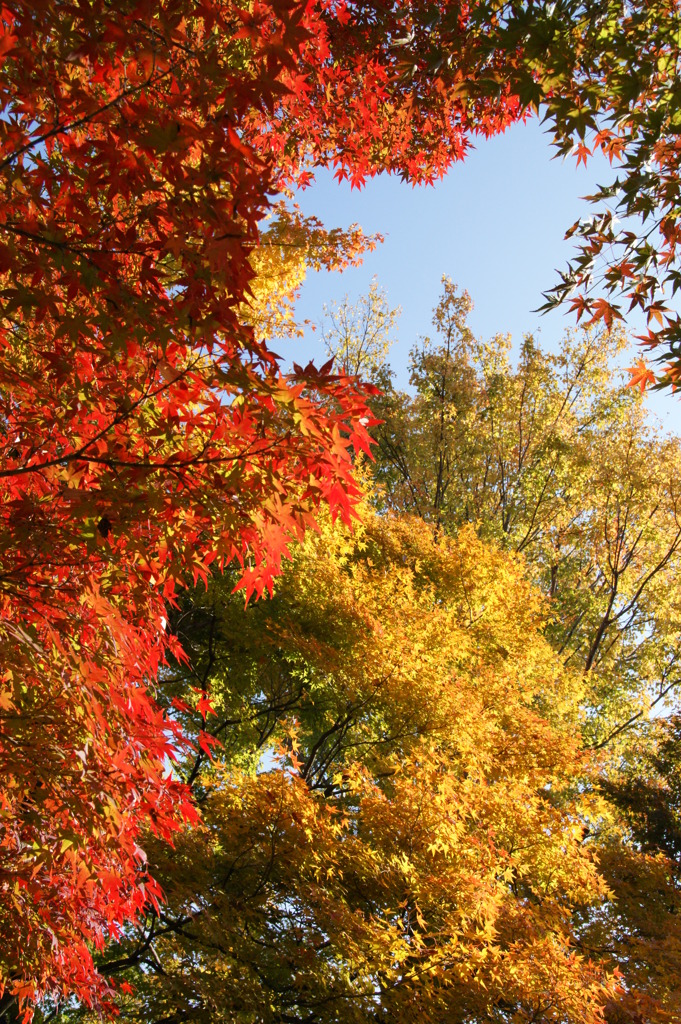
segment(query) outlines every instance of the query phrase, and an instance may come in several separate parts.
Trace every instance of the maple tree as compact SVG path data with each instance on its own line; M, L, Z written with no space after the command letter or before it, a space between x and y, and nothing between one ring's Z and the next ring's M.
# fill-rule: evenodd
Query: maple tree
M98 958L98 969L131 985L117 1001L122 1020L370 1021L421 1018L433 1021L601 1021L604 1003L618 998L617 981L574 947L569 911L600 905L605 892L589 847L583 841L590 808L572 782L593 770L564 706L575 682L540 633L546 604L516 559L464 529L456 541L438 538L420 520L378 515L365 508L355 532L327 520L297 548L276 584L274 598L244 607L227 575L181 597L171 620L190 658L162 671L159 690L191 734L203 729L221 741L210 760L204 752L183 761L182 769L195 791L203 820L177 837L174 850L150 838L145 844L152 869L168 897L159 908L149 904L145 922ZM539 706L548 693L561 696L547 714Z
M419 1014L433 1020L603 1019L612 1024L671 1021L678 1011L678 734L675 719L645 725L646 705L674 688L679 629L673 580L677 570L672 478L661 471L679 443L643 436L640 399L613 383L605 339L584 335L550 357L528 343L519 370L512 371L503 339L476 349L485 374L473 390L474 367L458 356L458 429L500 464L508 454L508 494L500 499L500 474L491 470L479 528L514 550L534 514L539 530L519 556L480 539L451 504L439 523L362 510L363 526L352 535L329 524L297 550L270 600L245 609L220 577L184 598L172 621L191 660L163 670L161 690L180 710L186 732L205 729L221 740L212 762L204 750L183 765L201 806L203 825L189 828L173 852L152 840L147 849L169 901L157 910L148 904L145 925L99 959L99 970L131 981L120 1012L131 1020L206 1019L244 1013L256 1020L374 1020ZM570 834L594 871L586 892L561 895L562 933L587 974L571 975L553 944L534 949L526 972L523 949L506 941L495 899L481 903L451 944L451 926L466 909L471 888L493 873L506 898L548 914L546 898L528 900L526 886L535 876L524 866L507 890L506 864L544 841L561 844L547 864L563 866ZM528 756L536 744L561 754L550 789L530 787L566 817L562 826L539 827L523 796ZM437 434L437 374L445 360L429 346L430 386L417 396L430 403L413 430ZM603 655L583 674L586 655L604 620ZM530 444L514 479L509 470L518 453L518 429ZM632 593L642 603L612 624L602 612L631 605ZM575 630L574 612L587 590L594 600ZM559 483L536 512L536 503L552 470ZM534 934L533 925L513 917L512 936ZM603 573L610 560L619 577L615 589ZM455 864L467 872L450 889ZM460 824L463 805L470 811L470 828ZM556 544L563 533L556 584ZM477 418L462 402L483 406ZM527 577L546 587L544 600ZM395 481L385 492L397 504ZM566 1003L565 984L579 1002Z

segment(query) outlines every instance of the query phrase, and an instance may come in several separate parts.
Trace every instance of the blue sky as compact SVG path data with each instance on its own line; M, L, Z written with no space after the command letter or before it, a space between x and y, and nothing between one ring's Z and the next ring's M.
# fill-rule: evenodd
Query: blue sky
M470 292L476 306L470 321L476 335L487 337L499 331L510 332L517 343L528 330L536 333L542 345L550 348L574 319L558 311L544 316L531 312L543 302L542 293L556 282L556 268L562 268L572 253L571 243L563 238L566 228L590 210L580 198L613 173L604 160L577 169L574 159L553 159L549 140L536 120L509 129L504 136L479 141L477 147L436 186L415 188L383 175L359 191L334 180L331 173L318 174L316 183L297 197L304 212L317 215L330 227L358 222L366 232L386 235L384 243L366 257L362 267L339 274L313 273L304 286L298 308L299 317L319 322L324 304L348 294L352 300L367 290L374 274L387 293L389 304L402 307L398 341L390 356L400 384L405 385L408 351L416 339L430 329L431 312L439 293L443 273ZM653 396L650 403L669 428L681 434L681 397ZM304 341L281 352L286 360L322 360L322 343L311 333ZM629 366L638 355L633 342L630 357L622 363Z

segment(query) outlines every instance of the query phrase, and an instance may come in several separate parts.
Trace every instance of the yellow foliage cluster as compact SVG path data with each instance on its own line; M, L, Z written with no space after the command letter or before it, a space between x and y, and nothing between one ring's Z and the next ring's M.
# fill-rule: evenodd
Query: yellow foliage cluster
M471 528L449 541L418 520L375 515L367 507L355 535L329 523L297 550L272 599L244 610L215 583L203 601L202 615L212 615L212 691L218 716L241 729L239 745L261 752L250 768L226 750L203 774L202 828L190 830L170 856L160 848L153 854L170 902L153 945L163 972L145 975L125 1011L137 1019L177 1015L192 1005L192 1019L371 1021L377 1012L391 1020L495 1020L500 1005L513 1021L597 1022L617 982L576 950L570 913L600 902L606 891L583 833L589 810L573 782L591 771L568 722L557 712L550 721L541 710L547 695L572 685L541 632L545 601L527 580L522 561L480 541Z
M249 258L256 275L251 284L250 302L241 309L244 321L254 328L257 336L262 339L303 336L303 326L296 322L294 309L296 298L309 270L341 270L361 263L363 254L374 249L381 236L366 236L358 225L352 225L346 230L325 228L317 218L303 216L298 207L281 202L275 205L258 246Z

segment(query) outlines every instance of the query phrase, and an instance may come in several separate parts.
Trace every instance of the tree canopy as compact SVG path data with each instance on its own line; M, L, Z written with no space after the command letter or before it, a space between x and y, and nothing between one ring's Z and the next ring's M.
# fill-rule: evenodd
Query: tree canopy
M450 534L470 522L483 537L524 555L540 588L551 600L553 621L548 628L553 643L568 662L584 672L591 711L583 726L589 743L598 746L636 722L653 706L659 707L678 684L681 620L675 584L681 565L680 442L652 426L641 395L625 387L611 363L626 343L622 335L594 329L568 333L557 353L542 352L532 337L524 338L516 367L511 361L509 337L498 336L486 342L475 339L467 323L472 301L445 278L443 294L432 318L436 333L411 349L410 393L393 388L386 365L378 374L385 392L373 404L377 419L374 475L379 485L379 506L417 515ZM335 342L341 349L349 342L339 335Z
M191 660L165 671L160 684L166 700L186 701L186 729L203 726L223 743L211 762L202 754L185 768L198 796L203 822L176 838L174 851L157 842L148 847L152 872L167 893L167 904L150 912L143 926L103 958L100 970L128 979L134 991L121 1002L121 1015L131 1019L376 1021L420 1017L427 1019L600 1021L602 1000L617 989L614 979L575 949L568 910L597 905L605 892L591 849L582 843L589 812L571 781L592 771L561 709L574 683L540 633L545 602L524 575L522 562L462 530L455 542L438 538L420 520L377 515L366 508L354 534L329 522L299 546L276 586L274 598L247 607L230 593L229 577L217 578L177 609L172 622ZM556 697L548 717L540 708L548 693Z
M361 499L352 460L370 445L372 385L312 364L284 375L269 341L293 328L289 303L304 265L347 265L374 243L355 228L340 232L303 218L285 200L322 165L360 185L368 176L389 170L413 182L435 180L479 138L537 112L549 120L558 145L586 159L596 146L620 165L618 180L598 194L627 220L617 235L611 208L577 229L584 247L554 296L562 301L574 285L576 310L608 326L622 314L611 299L621 292L657 326L646 340L669 364L662 378L676 380L678 322L663 304L664 288L676 291L678 7L677 2L506 2L291 0L89 0L9 0L0 8L0 627L1 878L0 1007L71 994L87 1003L107 998L91 956L159 898L140 843L152 834L167 840L197 814L189 790L170 766L188 755L178 718L158 704L150 686L181 653L167 620L183 586L236 562L245 596L266 594L295 542L328 514L349 524ZM643 635L652 621L673 633L675 603L664 612L656 585L674 565L674 493L662 469L654 481L655 510L636 483L658 452L632 420L629 464L615 448L597 491L604 499L583 572L595 574L594 603L582 589L568 641L592 679L615 679L627 616ZM638 712L626 672L606 728ZM598 523L614 524L615 549L596 545ZM656 686L665 641L657 643L648 692ZM590 296L602 259L605 296ZM195 740L204 753L214 741L205 729ZM626 520L612 520L612 509L627 506ZM656 564L650 580L637 567Z

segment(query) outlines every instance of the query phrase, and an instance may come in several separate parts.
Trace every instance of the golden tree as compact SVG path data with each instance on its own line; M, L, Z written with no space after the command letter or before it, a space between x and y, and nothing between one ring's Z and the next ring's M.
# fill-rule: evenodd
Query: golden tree
M607 996L617 996L613 978L575 948L570 913L600 903L606 891L583 833L590 810L572 781L591 772L565 708L574 683L541 634L546 603L524 574L522 562L464 529L455 540L439 538L421 520L377 515L366 506L355 534L329 521L298 548L271 598L245 608L223 579L214 579L175 613L173 623L190 657L166 674L160 685L189 730L201 726L222 742L212 759L202 749L185 769L201 806L202 825L188 829L172 849L150 842L151 868L166 892L167 904L149 910L145 926L108 953L100 971L129 979L134 987L120 1007L125 1019L369 1022L381 1020L598 1022ZM552 714L540 709L552 696Z

